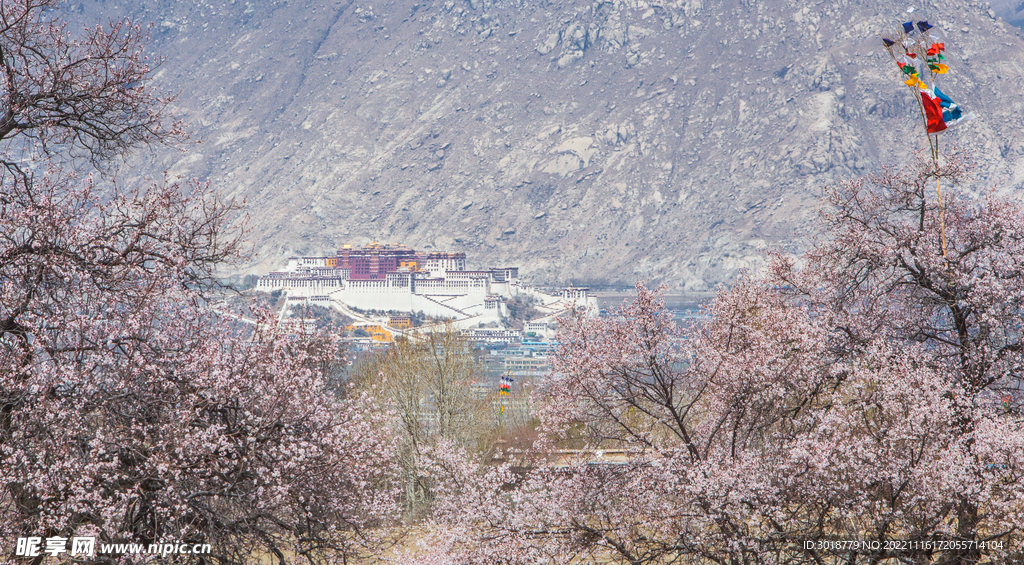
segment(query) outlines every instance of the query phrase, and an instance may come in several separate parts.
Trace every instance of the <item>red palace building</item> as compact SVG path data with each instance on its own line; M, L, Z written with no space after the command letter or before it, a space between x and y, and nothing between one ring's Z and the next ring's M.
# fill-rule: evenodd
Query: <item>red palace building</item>
M387 274L397 272L401 269L405 269L409 272L442 270L465 270L465 253L429 252L421 252L405 246L387 244L373 243L360 248L354 248L349 244L338 250L335 264L326 266L350 270L350 280L385 280Z

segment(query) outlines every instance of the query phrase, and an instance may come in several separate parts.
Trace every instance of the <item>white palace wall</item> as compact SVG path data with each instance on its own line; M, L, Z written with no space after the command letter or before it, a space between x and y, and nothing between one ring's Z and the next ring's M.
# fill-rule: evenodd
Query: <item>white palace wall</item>
M323 296L361 310L397 311L404 312L421 312L426 316L444 318L480 317L482 321L497 321L505 311L504 304L495 304L488 308L484 300L488 296L486 281L456 281L452 284L442 284L447 281L430 281L421 285L422 280L416 282L417 293L413 293L408 285L399 286L389 281L344 281L333 279L290 277L268 278L260 279L257 288L262 291L285 290L289 297L311 298Z
M559 315L574 304L596 310L596 298L587 295L588 289L570 287L562 290L560 297L523 284L518 279L518 268L510 267L480 271L466 271L464 263L459 270L441 270L450 266L437 261L438 272L426 276L403 271L387 274L385 280L350 280L350 270L328 267L326 259L317 257L290 258L287 271L271 273L257 280L256 289L266 292L285 290L289 297L314 299L321 302L334 301L361 310L420 312L429 317L452 318L474 325L479 322L499 321L508 314L504 299L519 295L527 295L538 299L541 313L550 317Z

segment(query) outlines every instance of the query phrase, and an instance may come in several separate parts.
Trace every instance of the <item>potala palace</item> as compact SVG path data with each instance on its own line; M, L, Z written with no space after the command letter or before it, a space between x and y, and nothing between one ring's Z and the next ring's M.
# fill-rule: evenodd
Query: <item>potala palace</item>
M484 270L466 270L466 253L426 252L399 245L372 243L361 248L345 245L334 256L290 257L285 270L268 274L258 280L256 289L267 292L283 289L290 298L304 298L314 303L367 310L418 312L430 317L454 319L466 328L480 323L499 322L507 314L505 300L518 295L528 295L535 298L544 317L536 322L555 317L573 307L597 308L596 298L588 295L588 288L566 287L557 294L549 294L520 282L517 267L497 267Z

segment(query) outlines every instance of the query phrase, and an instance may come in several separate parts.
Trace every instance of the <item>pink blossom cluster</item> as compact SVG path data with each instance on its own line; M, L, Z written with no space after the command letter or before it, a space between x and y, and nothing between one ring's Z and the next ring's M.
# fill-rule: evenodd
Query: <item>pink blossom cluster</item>
M750 276L721 291L707 309L710 321L683 329L674 322L656 293L639 284L637 299L606 318L575 316L565 322L553 375L537 400L546 438L536 451L581 444L592 450L625 449L630 455L626 462L540 460L525 468L473 466L453 450L437 456L449 488L437 508L438 539L424 558L433 563L865 563L892 560L919 563L997 563L1022 559L1024 512L1024 415L1021 410L1022 330L1024 290L1024 210L1015 200L986 191L976 198L964 189L946 200L947 257L943 258L937 207L929 188L938 174L946 186L965 186L970 162L955 156L936 171L927 161L841 185L830 191L817 243L801 257L775 256L763 277ZM814 540L951 541L940 551L927 544L814 545Z
M328 369L345 360L331 335L287 335L266 315L249 327L211 307L217 266L240 257L240 204L218 198L206 184L165 178L148 186L125 187L109 177L99 182L84 170L110 171L110 159L142 144L172 141L183 133L179 124L164 115L169 99L150 87L151 66L145 55L146 31L125 21L88 29L74 37L65 29L53 0L5 0L0 8L0 72L3 76L0 160L0 539L94 536L102 543L152 544L167 541L210 544L212 555L192 558L240 563L270 558L278 561L341 562L372 551L375 532L396 514L389 412L364 394L328 385ZM126 555L101 558L126 562L144 557Z

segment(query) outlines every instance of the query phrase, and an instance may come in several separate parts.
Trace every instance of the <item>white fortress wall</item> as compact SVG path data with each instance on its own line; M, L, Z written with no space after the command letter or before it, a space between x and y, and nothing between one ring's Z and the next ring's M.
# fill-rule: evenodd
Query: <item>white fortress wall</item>
M287 290L291 296L310 296L326 294L344 287L345 282L340 278L297 276L270 276L260 278L257 282L256 288L261 291L270 292L276 290Z
M328 257L322 256L308 256L306 257L289 257L286 270L290 272L295 272L303 268L327 267Z
M414 279L407 274L400 273L388 276L386 280L345 280L339 277L328 277L317 274L307 274L307 266L299 273L273 273L260 279L256 287L262 291L287 290L290 297L328 296L347 305L365 310L412 312L420 311L429 316L459 318L469 316L480 316L482 321L498 321L508 313L503 298L518 294L531 295L540 302L540 308L547 316L564 311L573 304L597 311L597 300L582 289L558 297L518 283L496 283L480 276L460 276L442 279Z
M368 280L346 281L345 288L331 294L331 298L343 302L349 306L365 310L377 310L386 311L390 310L411 312L413 304L411 291L408 285L400 286L389 280L378 281Z
M486 279L475 278L465 279L454 279L446 278L442 279L432 278L427 279L415 279L414 284L416 294L434 295L441 296L479 295L481 297L488 294L488 284Z
M463 311L472 316L476 320L481 323L501 322L501 317L496 310L486 309L481 305L476 305L463 310Z
M508 313L505 299L520 294L533 296L550 311L559 308L559 298L522 284L518 278L518 267L503 267L477 271L466 271L465 259L453 254L425 261L426 272L411 272L404 270L387 274L384 280L351 280L351 269L335 268L336 259L329 257L290 257L285 271L274 272L260 278L255 285L258 290L266 292L284 290L293 298L317 298L364 310L420 312L428 316L463 320L472 327L479 323L498 322Z
M412 295L413 311L421 312L428 317L443 318L463 319L470 315L460 308L464 304L452 304L448 301L442 302L426 295Z

